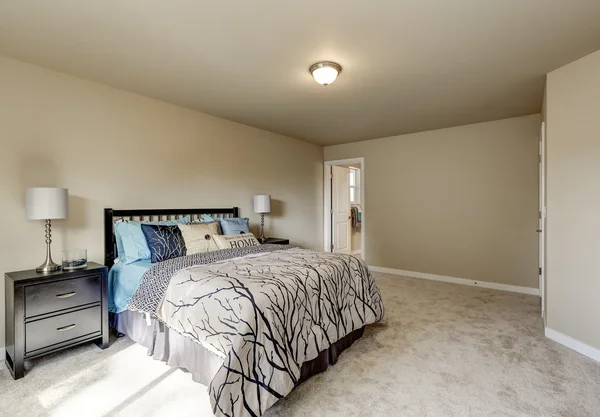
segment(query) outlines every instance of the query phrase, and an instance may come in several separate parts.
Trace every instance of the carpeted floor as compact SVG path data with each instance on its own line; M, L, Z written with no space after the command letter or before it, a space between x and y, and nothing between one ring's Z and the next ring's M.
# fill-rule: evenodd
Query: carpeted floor
M363 338L342 354L338 363L300 386L266 413L267 417L313 416L600 416L600 364L545 338L539 313L539 301L537 297L429 281L375 274L384 298L388 319L387 324L368 327ZM143 348L124 338L115 340L109 349L102 351L91 344L36 360L24 379L13 381L5 368L0 371L0 416L211 416L206 388L191 381L189 375L148 358Z

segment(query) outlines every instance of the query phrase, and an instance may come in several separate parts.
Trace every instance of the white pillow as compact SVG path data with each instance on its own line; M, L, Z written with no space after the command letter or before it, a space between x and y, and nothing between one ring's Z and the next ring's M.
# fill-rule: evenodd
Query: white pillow
M178 225L183 237L187 250L186 254L190 255L199 253L203 253L219 249L216 245L213 239L213 235L218 235L218 224L215 222L209 222L205 223L181 224Z
M257 246L261 244L259 242L252 233L243 233L245 234L227 235L214 235L213 239L219 249L241 248L246 247Z

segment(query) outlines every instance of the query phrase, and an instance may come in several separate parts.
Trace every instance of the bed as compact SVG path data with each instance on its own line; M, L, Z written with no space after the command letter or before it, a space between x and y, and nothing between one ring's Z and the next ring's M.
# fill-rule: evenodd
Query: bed
M200 220L204 214L214 217L239 217L238 208L211 209L123 210L105 209L105 263L109 268L109 302L111 327L147 348L149 356L190 372L193 380L208 386L213 414L217 416L260 416L274 403L285 396L297 385L336 362L340 353L362 336L366 325L384 320L384 310L380 293L363 261L349 255L315 252L288 245L268 245L220 250L175 258L153 264L144 260L128 264L114 263L117 251L114 227L117 220L150 221L180 219L187 215L193 221Z

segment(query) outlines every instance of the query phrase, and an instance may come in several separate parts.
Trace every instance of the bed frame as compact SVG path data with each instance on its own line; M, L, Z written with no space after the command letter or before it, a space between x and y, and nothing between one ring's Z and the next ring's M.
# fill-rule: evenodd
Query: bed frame
M148 221L159 221L179 219L189 215L192 221L200 220L203 214L207 214L213 217L239 217L239 211L238 207L232 207L230 208L207 208L185 209L140 209L118 210L107 208L104 209L104 264L110 269L114 264L114 260L117 254L116 241L114 233L114 223L119 220Z

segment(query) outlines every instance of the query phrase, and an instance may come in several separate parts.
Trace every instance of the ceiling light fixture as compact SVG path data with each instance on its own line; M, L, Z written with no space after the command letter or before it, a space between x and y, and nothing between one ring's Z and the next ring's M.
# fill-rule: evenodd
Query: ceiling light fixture
M339 64L329 61L323 61L313 64L309 69L309 71L312 75L317 83L327 86L335 81L342 68Z

